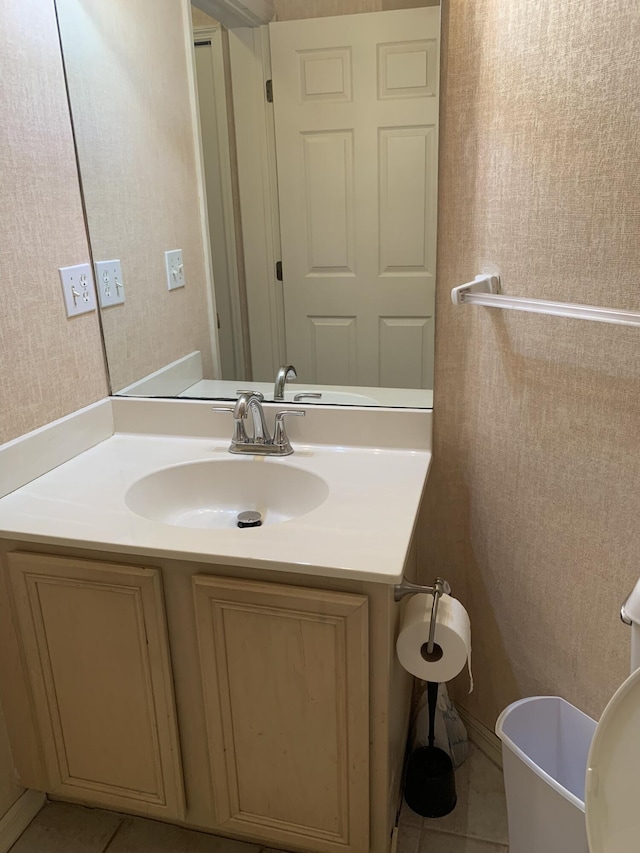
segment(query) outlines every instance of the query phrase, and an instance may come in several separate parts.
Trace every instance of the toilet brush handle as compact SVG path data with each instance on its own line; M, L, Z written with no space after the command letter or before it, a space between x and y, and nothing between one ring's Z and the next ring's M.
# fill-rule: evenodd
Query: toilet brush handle
M428 746L433 749L435 737L435 716L439 684L434 682L427 682L428 707L429 715L429 723Z

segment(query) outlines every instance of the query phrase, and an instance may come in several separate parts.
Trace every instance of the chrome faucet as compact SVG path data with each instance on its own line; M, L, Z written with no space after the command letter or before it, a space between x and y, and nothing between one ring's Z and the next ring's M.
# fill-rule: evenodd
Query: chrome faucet
M297 379L297 373L295 367L292 365L281 365L277 374L274 387L274 401L284 401L284 393L285 385L288 380L293 380Z
M214 407L213 412L229 412L233 414L234 426L229 452L236 454L270 455L283 456L292 454L293 450L285 428L284 419L288 416L305 416L305 411L293 409L280 411L275 414L274 436L271 437L266 421L262 404L264 397L260 392L246 391L240 394L234 407ZM245 421L250 413L253 425L253 431L251 437L246 432Z
M240 430L244 432L248 443L248 437L244 425L244 421L250 413L253 421L253 433L252 444L267 444L271 439L266 422L262 403L265 397L259 392L246 391L240 394L238 398L233 411L234 425L234 433Z

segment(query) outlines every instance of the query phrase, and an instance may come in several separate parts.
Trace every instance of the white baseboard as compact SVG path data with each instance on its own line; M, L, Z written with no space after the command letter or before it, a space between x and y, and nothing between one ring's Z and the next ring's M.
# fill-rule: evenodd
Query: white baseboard
M27 789L0 820L0 853L7 853L42 808L46 801L45 793Z
M491 731L462 708L457 707L458 712L467 729L469 740L473 742L485 755L499 767L502 768L502 754L501 743L498 737Z

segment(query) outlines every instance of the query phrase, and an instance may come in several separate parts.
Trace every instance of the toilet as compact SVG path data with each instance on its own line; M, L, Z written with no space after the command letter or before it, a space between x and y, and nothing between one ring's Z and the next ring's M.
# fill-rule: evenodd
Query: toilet
M560 697L541 696L522 699L505 708L496 724L496 731L502 742L503 760L511 853L640 853L640 585L639 581L620 611L623 621L631 626L631 674L615 693L597 723Z
M585 786L585 814L589 853L633 853L640 849L640 580L621 609L622 619L632 627L631 650L631 674L616 692L608 704L596 728L588 756Z

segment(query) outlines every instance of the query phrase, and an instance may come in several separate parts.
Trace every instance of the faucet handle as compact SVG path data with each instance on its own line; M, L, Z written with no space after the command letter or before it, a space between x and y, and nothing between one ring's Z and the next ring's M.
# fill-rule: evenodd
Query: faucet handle
M243 421L235 417L235 406L215 406L210 410L216 413L231 413L234 417L234 428L232 438L232 446L239 444L246 443L248 439Z
M275 416L275 426L274 431L273 444L279 447L283 456L293 452L290 442L286 432L284 421L286 416L306 417L306 411L299 409L290 409L277 412Z
M289 409L278 411L275 416L277 422L282 423L286 416L293 416L306 417L306 411L301 409Z
M240 397L244 395L250 395L256 397L260 402L264 402L264 394L261 392L248 389L239 389L236 392L236 396Z
M304 399L322 399L322 393L312 392L302 392L294 395L293 399L295 403Z

